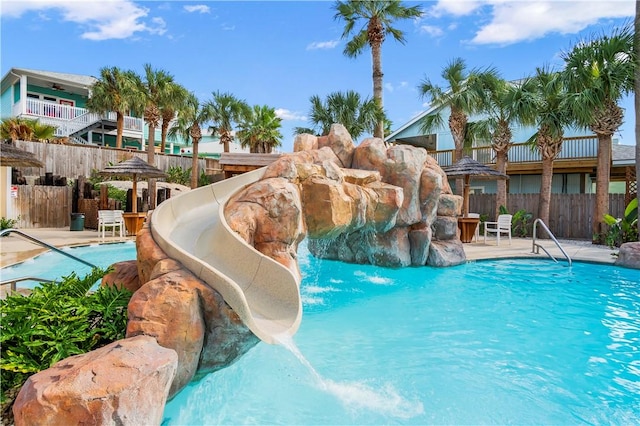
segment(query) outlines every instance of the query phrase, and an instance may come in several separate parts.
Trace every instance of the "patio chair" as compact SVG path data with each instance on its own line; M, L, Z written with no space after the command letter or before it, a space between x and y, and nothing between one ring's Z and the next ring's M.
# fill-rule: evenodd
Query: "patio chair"
M104 241L105 237L105 232L106 228L111 228L112 236L115 236L116 227L119 231L119 237L123 239L124 233L124 226L123 210L98 210L98 232L101 233L101 240Z
M474 242L478 242L479 238L479 233L480 225L479 222L475 229L474 237L472 238L476 241ZM472 218L480 218L480 214L478 213L468 213L467 217Z
M500 243L500 234L507 234L509 239L509 245L511 245L511 227L512 215L508 214L503 214L498 216L498 220L495 222L484 222L484 241L486 244L487 233L495 233L497 240L497 245L501 244Z

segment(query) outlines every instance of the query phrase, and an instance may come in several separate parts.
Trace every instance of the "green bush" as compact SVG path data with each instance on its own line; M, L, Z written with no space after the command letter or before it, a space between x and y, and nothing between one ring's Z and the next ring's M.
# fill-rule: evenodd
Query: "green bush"
M167 176L166 181L170 183L175 183L187 186L190 184L191 172L191 167L185 170L178 166L171 166L167 171Z
M611 248L618 247L624 243L638 240L638 199L634 198L626 207L623 218L616 218L608 214L604 214L604 220L607 225L609 225L609 229L605 237L605 244Z
M208 185L212 182L211 181L210 177L206 174L204 170L200 174L198 182L198 187L200 187Z
M0 218L0 231L6 229L15 228L18 222L19 218L18 216L18 219L7 218L4 217Z
M62 278L61 282L43 283L34 289L29 296L13 293L0 302L0 328L2 332L0 336L1 353L0 364L2 399L3 405L26 380L30 375L48 368L55 363L70 356L85 353L125 337L127 318L127 305L132 293L125 289L117 289L113 287L101 287L94 292L88 291L107 271L95 267L91 273L80 279L75 273Z

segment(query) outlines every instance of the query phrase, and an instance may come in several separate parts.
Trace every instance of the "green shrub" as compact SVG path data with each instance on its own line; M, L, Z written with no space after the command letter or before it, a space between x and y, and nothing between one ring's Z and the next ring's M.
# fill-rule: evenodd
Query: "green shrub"
M204 170L200 174L198 182L198 187L200 187L208 185L212 182L211 181L210 177L206 174Z
M127 318L127 305L132 293L125 289L117 289L113 287L101 287L94 292L88 291L107 271L95 267L91 273L80 279L75 273L62 278L61 282L43 283L34 289L29 296L13 293L0 302L0 328L2 332L0 336L1 353L0 364L2 402L6 403L7 395L15 394L15 389L20 387L30 375L48 368L55 363L70 356L85 353L125 337Z
M605 237L605 244L611 248L618 247L624 243L638 240L638 199L634 198L626 207L623 218L616 218L608 214L604 214L604 220L607 225L609 225L609 229Z
M18 222L19 218L18 216L18 219L7 218L4 217L0 218L0 231L6 229L15 228Z
M178 166L171 166L167 171L167 176L166 181L170 183L175 183L187 186L190 184L191 172L191 167L185 170Z

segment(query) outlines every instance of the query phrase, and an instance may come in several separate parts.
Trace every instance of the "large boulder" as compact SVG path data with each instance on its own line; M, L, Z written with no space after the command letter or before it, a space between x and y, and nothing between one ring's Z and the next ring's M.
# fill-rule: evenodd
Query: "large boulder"
M343 168L352 168L352 160L355 147L351 136L345 127L341 124L332 124L329 133L326 138L318 138L318 148L322 148L325 146L329 146L334 152L339 159Z
M430 245L427 263L428 265L436 267L442 267L455 266L466 262L466 256L461 242L458 238L454 240L440 241L432 240Z
M133 425L160 424L171 384L177 368L178 357L175 351L160 346L152 336L139 336L118 341L94 351L64 359L51 367L29 377L17 397L13 407L15 426L40 425Z
M640 242L629 242L621 245L619 251L618 257L615 263L617 265L629 268L640 269Z
M113 270L109 273L103 276L101 283L102 286L111 286L117 288L125 288L133 293L139 289L141 285L138 274L138 268L136 259L129 261L125 261L116 263L112 265Z

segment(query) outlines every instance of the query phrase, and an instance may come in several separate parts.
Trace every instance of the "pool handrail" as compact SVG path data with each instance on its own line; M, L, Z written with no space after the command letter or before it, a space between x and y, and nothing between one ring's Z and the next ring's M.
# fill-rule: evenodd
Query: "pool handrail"
M0 231L0 237L3 237L12 233L18 234L20 236L44 247L68 257L72 259L82 263L92 268L97 268L98 266L93 264L73 255L62 250L39 239L25 233L17 229L9 228L4 230Z
M11 292L17 291L17 283L23 281L34 281L43 283L54 282L54 280L46 279L37 277L28 276L24 277L16 278L3 281L0 282L0 287L10 285Z
M536 242L537 228L537 224L540 223L541 225L562 253L566 258L570 267L572 265L572 261L570 257L566 252L558 241L553 234L546 225L539 217L534 222L532 231L533 237L532 239L533 243L532 249L532 253L539 254L539 250L540 248L552 259L556 262L558 262L556 258L552 255L542 246Z

